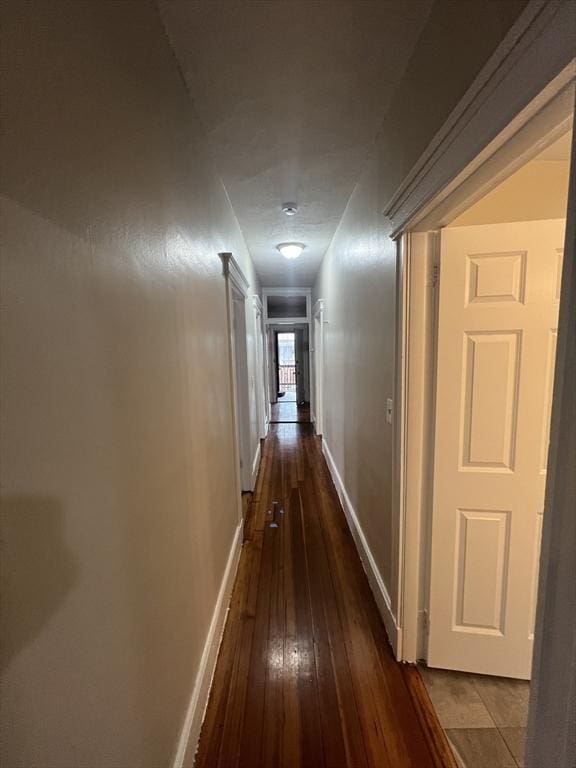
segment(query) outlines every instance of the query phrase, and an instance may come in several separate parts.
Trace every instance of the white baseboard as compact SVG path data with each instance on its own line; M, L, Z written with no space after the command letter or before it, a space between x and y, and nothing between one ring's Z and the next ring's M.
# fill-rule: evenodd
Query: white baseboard
M210 690L229 605L231 593L234 582L242 548L242 539L243 523L241 522L236 529L205 644L184 722L181 732L172 768L182 768L193 765L194 758L207 705Z
M251 485L252 491L255 487L256 483L260 464L261 456L261 443L259 439L255 453L252 466Z
M322 439L322 448L336 489L339 497L351 532L385 626L386 631L396 657L401 646L401 629L398 625L392 610L390 597L371 551L355 511L330 451L325 440Z

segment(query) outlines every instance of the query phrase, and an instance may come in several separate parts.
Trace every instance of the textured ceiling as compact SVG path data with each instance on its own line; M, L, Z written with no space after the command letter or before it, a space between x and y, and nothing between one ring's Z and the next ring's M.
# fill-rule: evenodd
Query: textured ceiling
M264 286L311 285L359 175L368 150L377 133L389 100L402 76L430 8L431 0L353 0L265 1L191 2L187 0L166 0L159 3L163 19L199 117L209 138L217 167L224 182ZM293 262L285 261L275 249L277 242L297 240L307 245L301 257ZM281 212L282 202L297 201L300 212L290 218Z

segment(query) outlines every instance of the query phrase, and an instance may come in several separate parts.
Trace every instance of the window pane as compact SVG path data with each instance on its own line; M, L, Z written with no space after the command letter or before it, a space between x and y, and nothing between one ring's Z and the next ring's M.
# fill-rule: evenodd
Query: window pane
M306 318L306 296L268 296L267 300L268 318Z

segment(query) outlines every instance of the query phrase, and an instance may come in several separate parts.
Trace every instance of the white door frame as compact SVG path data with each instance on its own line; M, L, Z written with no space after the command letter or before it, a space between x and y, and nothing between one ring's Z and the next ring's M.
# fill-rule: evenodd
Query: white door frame
M245 302L248 295L249 284L240 267L231 253L224 252L219 254L222 262L226 288L226 304L228 331L228 352L231 377L231 387L230 392L234 434L234 447L236 471L237 496L239 508L239 519L242 519L242 511L241 494L243 490L252 490L252 470L250 452L250 427L248 385L248 372L246 338ZM234 330L234 305L238 301L244 308L244 321L239 335ZM238 402L242 403L243 407L238 408Z
M315 426L316 435L323 435L323 409L324 399L323 395L324 373L324 315L325 307L324 300L320 299L316 301L312 310L313 326L313 345L311 345L311 355L313 363L314 379L313 386L310 393L311 399L311 419ZM319 328L319 334L316 333L317 327ZM320 366L316 365L319 358ZM315 324L318 320L318 326Z
M493 142L496 148L485 162L489 170L473 161L470 174L466 169L459 174L465 179L446 196L444 190L423 209L416 212L397 233L398 287L397 369L397 424L395 448L395 501L400 512L399 624L402 629L397 655L401 660L414 661L423 657L423 637L427 621L428 552L426 546L430 537L430 510L433 445L434 364L435 356L437 240L434 233L497 184L487 174L494 172L499 182L567 130L571 125L576 67L572 63L546 87L546 102L540 93L523 111L523 122L512 137L508 135L504 143Z
M303 288L267 287L262 290L262 300L264 312L264 323L267 337L266 344L268 360L268 369L269 403L268 408L270 414L270 404L277 402L276 392L272 392L272 373L273 367L272 362L273 356L271 352L273 345L272 328L284 325L306 325L308 329L308 395L312 398L311 374L312 368L312 346L311 342L312 336L311 293L311 288ZM306 314L301 316L282 318L268 318L268 296L302 296L306 298Z
M259 437L262 439L266 437L268 429L269 419L268 385L267 348L263 317L263 305L258 295L253 295L252 299L253 303L254 319L256 335L255 336L255 352L256 398L258 418L258 425Z
M302 321L275 322L268 319L266 327L268 334L268 345L269 350L268 361L268 377L269 385L273 391L276 389L276 371L275 344L275 332L288 332L306 329L308 332L308 359L307 382L308 397L312 397L312 385L310 363L311 349L310 338L310 323ZM270 403L278 403L276 390L273 397L270 398Z
M397 245L398 273L396 416L394 504L400 521L398 612L399 636L396 651L398 659L412 662L422 657L426 620L426 597L429 560L433 418L435 372L431 363L435 358L436 230L452 220L569 128L573 115L575 72L572 3L556 3L537 0L528 5L385 209ZM562 436L565 444L575 435L560 435L561 418L552 421L540 579L535 656L532 690L540 693L532 697L528 745L528 766L539 766L538 757L557 749L554 738L534 727L547 709L555 712L557 737L567 738L566 707L573 704L574 693L566 681L555 702L552 690L542 682L542 676L551 672L544 662L547 647L553 648L553 633L544 633L543 610L550 604L560 617L562 606L553 603L553 589L558 589L558 566L548 571L548 557L563 527L573 530L573 482L556 472L556 446ZM576 326L576 310L573 285L564 280L560 309L561 324L556 365L557 376L574 366L566 339ZM564 278L570 273L574 282L574 206L568 214ZM563 402L555 401L561 386L555 386L554 414L570 413L570 394L563 393ZM565 553L564 578L574 564L574 552ZM574 661L568 637L563 649L567 662ZM571 191L573 195L575 159L573 155Z

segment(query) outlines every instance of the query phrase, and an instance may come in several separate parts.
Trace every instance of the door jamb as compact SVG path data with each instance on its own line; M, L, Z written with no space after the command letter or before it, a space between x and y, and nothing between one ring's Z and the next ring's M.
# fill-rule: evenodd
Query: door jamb
M491 117L501 128L487 147L482 145L482 135L470 129L476 119L486 119L481 104L465 126L468 135L464 143L454 149L455 140L440 143L435 152L445 152L440 164L452 170L452 178L447 180L428 166L417 176L403 198L395 197L384 211L392 223L392 236L397 242L397 292L396 413L398 425L395 436L394 499L400 522L398 589L398 623L400 627L397 658L411 663L422 658L427 624L428 558L427 554L431 497L432 446L430 432L435 375L430 366L430 354L434 354L434 335L428 335L428 343L415 350L415 335L430 323L435 329L435 310L430 315L430 300L418 305L417 297L425 295L437 278L434 253L435 231L445 225L568 129L572 121L576 61L571 62L542 87L541 78L530 84L541 89L508 124L502 124L503 116ZM516 78L512 77L494 82L493 89L499 100L505 99ZM430 410L427 419L410 419L422 406L422 396L426 396ZM538 40L525 54L536 57L542 41Z
M222 262L226 291L226 307L229 367L230 373L230 390L231 408L233 417L235 473L236 477L236 493L238 509L238 520L242 521L242 506L241 495L245 485L251 485L251 471L250 462L247 455L241 462L242 454L250 454L250 450L246 451L246 443L249 443L249 433L246 435L246 424L249 430L249 420L248 413L240 414L237 407L237 395L245 400L246 409L248 406L248 399L243 394L247 394L247 380L244 387L241 386L240 377L236 362L236 336L234 328L234 302L238 300L244 304L247 297L249 284L240 267L230 252L223 252L218 254ZM244 347L247 342L244 338Z
M308 370L308 394L311 399L313 395L312 391L312 353L311 349L312 329L311 300L311 288L304 288L267 287L262 290L262 299L264 310L264 324L267 331L273 326L290 325L307 325L308 329L308 343L307 348ZM302 296L306 298L306 314L298 317L274 318L268 317L268 296ZM276 393L274 393L274 398L270 397L270 404L277 402ZM268 345L272 344L272 340L268 340Z
M322 298L316 301L312 310L313 340L313 347L311 350L311 356L313 352L314 370L314 387L310 394L312 402L311 405L311 419L315 426L316 435L323 435L324 385L324 321L325 303ZM318 320L320 331L317 339L316 330L316 320ZM318 356L320 359L320 366L317 365Z
M310 362L311 358L311 347L310 343L311 323L301 320L276 322L269 320L266 328L269 335L269 344L272 351L268 364L269 366L268 378L274 377L275 389L274 398L270 398L271 404L278 402L276 397L279 384L278 377L278 360L277 337L278 333L295 331L300 330L307 330L308 338L307 344L308 346L308 373L307 380L309 397L311 397L312 383Z
M270 415L269 410L267 379L267 357L265 329L263 318L263 306L259 296L255 294L252 298L256 333L255 344L256 395L258 418L258 426L259 438L262 439L267 436Z

